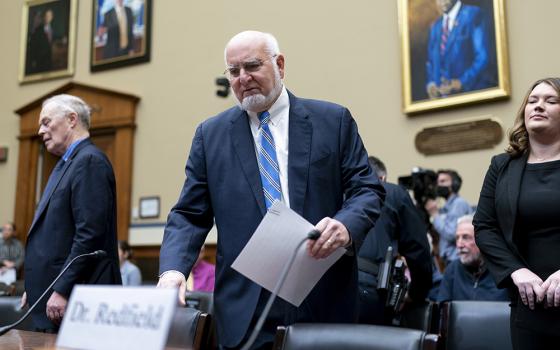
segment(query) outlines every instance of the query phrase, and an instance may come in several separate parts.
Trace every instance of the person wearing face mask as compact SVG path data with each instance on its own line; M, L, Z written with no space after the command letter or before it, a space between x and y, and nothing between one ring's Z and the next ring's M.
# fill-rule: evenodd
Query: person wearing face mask
M456 241L457 251L459 259L452 262L446 269L439 289L438 302L458 300L508 301L507 290L497 288L483 260L479 249L475 242L474 231L474 226L472 225L473 215L465 215L457 220Z
M458 258L456 250L455 239L455 235L457 224L457 220L462 216L470 214L472 210L468 202L464 198L460 197L458 193L462 184L462 179L456 171L449 169L438 170L437 185L437 195L445 199L445 205L439 210L436 200L428 200L425 205L426 210L430 216L430 221L439 235L439 255L442 262L446 265Z

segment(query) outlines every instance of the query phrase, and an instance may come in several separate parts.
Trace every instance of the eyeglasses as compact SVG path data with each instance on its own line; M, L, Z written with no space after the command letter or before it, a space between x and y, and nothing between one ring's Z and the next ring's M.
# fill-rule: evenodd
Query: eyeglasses
M267 60L272 60L278 55L274 55L264 60L257 58L253 60L241 63L240 65L234 65L227 67L223 74L230 79L239 77L242 69L247 73L254 73L260 70L260 69L264 64Z

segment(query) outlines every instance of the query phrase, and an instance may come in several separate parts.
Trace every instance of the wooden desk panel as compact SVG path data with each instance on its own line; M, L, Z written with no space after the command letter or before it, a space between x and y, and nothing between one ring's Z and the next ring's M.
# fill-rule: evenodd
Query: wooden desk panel
M0 337L0 350L61 350L65 349L55 347L57 334L49 334L36 332L17 330L12 330ZM165 350L182 350L179 348L166 346Z
M56 334L48 334L35 332L16 330L12 330L0 337L0 349L5 350L20 350L43 349L55 349L56 338Z

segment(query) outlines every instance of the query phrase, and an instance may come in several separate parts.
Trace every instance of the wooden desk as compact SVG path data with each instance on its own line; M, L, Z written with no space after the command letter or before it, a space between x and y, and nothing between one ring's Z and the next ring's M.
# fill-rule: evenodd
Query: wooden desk
M56 338L56 334L48 334L35 332L16 330L12 330L0 337L0 349L5 350L20 350L43 349L55 349Z
M55 347L56 341L56 334L49 334L36 332L17 330L12 330L0 337L0 350L7 350L60 350L64 349ZM165 350L180 350L184 348L181 348L165 346Z

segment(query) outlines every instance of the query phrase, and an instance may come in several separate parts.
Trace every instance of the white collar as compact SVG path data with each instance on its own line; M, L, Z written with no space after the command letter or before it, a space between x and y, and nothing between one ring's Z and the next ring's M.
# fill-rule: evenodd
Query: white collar
M283 85L281 93L277 99L274 103L268 110L270 114L270 122L273 126L278 124L284 114L285 113L280 113L287 108L288 110L290 105L289 98L286 87ZM246 111L250 117L252 122L259 126L260 123L257 113L250 111Z

